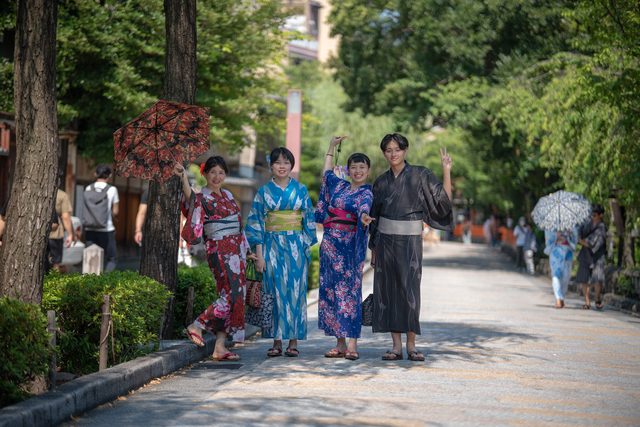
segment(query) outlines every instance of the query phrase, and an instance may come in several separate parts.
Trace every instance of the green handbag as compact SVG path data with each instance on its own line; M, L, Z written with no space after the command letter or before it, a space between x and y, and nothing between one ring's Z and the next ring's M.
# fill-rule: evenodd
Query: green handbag
M252 259L247 261L246 272L246 280L257 282L262 282L262 273L258 272L255 267L255 263Z

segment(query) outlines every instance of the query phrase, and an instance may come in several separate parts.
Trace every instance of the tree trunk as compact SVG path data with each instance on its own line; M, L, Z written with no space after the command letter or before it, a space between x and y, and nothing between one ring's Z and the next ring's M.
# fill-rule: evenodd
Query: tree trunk
M152 182L149 189L147 215L144 223L142 254L140 274L155 279L175 294L177 287L177 258L179 238L179 226L180 216L178 204L182 184L177 176L162 183ZM164 0L166 20L166 51L163 99L193 105L195 101L196 85L196 0ZM175 295L170 301L166 309L162 333L163 339L171 339L175 306Z
M624 236L624 241L621 237L622 255L622 261L621 263L623 268L630 268L635 266L635 243L633 235L633 231L634 225L633 221L635 217L635 213L633 209L629 209L626 216L626 224Z
M6 295L41 305L45 253L50 231L57 187L57 177L59 149L56 95L56 46L57 0L18 0L15 42L14 86L16 133L16 163L7 215L7 223L0 252L0 295Z

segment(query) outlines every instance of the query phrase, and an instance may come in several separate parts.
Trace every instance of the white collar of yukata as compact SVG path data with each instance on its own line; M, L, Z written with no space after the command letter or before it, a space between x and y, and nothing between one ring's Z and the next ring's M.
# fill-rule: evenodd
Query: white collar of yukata
M209 188L207 186L203 186L201 189L201 193L206 196L213 198L213 191ZM221 193L225 195L230 198L232 198L227 190L221 189Z

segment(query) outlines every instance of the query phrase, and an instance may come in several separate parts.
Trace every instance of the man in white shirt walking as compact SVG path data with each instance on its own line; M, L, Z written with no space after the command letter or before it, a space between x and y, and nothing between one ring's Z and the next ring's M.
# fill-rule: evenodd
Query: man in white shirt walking
M96 166L94 175L97 181L85 188L85 205L84 215L86 243L87 247L93 244L96 244L105 250L105 271L113 271L117 264L117 252L115 236L115 227L113 223L113 217L117 216L119 212L119 199L117 189L107 183L111 176L112 172L110 167L106 164L100 164ZM99 194L106 191L106 198Z

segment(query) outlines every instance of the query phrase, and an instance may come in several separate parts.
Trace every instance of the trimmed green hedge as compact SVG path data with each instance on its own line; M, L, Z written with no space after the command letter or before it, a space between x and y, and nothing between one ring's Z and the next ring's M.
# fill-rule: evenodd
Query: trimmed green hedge
M319 287L319 252L320 244L316 244L311 247L311 258L308 273L308 285L307 287L308 291L315 289Z
M48 373L51 354L51 350L48 344L49 338L47 331L47 320L37 305L22 302L5 297L0 299L0 407L19 402L31 396L27 385L37 377Z
M97 371L99 364L99 346L103 295L111 295L110 307L114 327L115 353L115 363L122 363L153 351L160 325L160 319L171 294L165 287L154 280L131 271L121 271L104 272L100 275L58 274L55 270L45 277L42 310L56 310L58 326L63 333L57 339L59 359L58 363L64 371L84 374ZM109 364L114 364L111 349L111 337L109 337Z
M188 287L194 286L194 304L193 313L195 318L206 310L212 303L218 299L215 280L207 262L203 262L195 267L188 267L183 264L179 265L178 270L178 281L177 285L176 298L174 322L174 337L181 338L181 332L187 325L185 325L188 293Z

